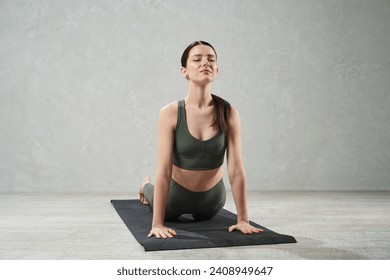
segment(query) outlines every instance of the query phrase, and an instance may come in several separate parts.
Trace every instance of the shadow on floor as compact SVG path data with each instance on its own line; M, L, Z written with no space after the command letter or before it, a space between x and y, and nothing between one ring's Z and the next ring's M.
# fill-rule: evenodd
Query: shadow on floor
M316 260L362 260L367 259L362 255L355 252L344 249L326 246L324 242L318 240L302 237L295 237L298 243L294 246L290 246L278 249L276 250L282 250L289 253L291 255L295 255L301 259Z

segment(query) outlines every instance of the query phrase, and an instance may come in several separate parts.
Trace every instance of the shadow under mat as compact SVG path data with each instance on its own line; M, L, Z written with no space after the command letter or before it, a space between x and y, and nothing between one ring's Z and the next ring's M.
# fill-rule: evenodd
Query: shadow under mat
M195 222L190 215L182 215L176 222L166 222L165 225L175 230L178 235L171 239L166 239L148 238L147 236L150 230L152 222L152 215L148 206L141 204L137 198L136 200L110 200L115 209L127 227L139 243L144 247L145 251L172 250L184 249L205 248L237 246L260 245L291 243L297 243L294 237L287 235L277 233L251 221L250 224L256 227L263 229L264 231L258 234L245 235L238 231L228 232L228 227L235 224L237 220L237 216L231 212L223 209L211 220Z

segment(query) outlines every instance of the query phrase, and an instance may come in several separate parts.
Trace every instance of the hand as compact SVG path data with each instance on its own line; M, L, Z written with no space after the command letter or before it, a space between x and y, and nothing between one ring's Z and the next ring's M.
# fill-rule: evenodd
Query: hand
M173 229L165 227L166 226L160 225L158 226L153 226L150 232L147 237L149 238L153 236L155 236L159 239L162 238L166 239L167 238L174 238L172 237L176 236L176 232Z
M230 226L229 228L229 232L231 232L235 230L239 230L240 231L244 234L248 234L264 232L262 231L264 230L254 227L248 223L244 221L242 221L234 225Z

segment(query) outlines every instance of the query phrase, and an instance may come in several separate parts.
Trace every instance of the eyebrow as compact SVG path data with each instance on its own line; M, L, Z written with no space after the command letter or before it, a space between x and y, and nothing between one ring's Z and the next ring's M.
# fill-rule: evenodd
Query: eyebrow
M216 57L216 56L212 54L208 54L205 56L210 57ZM194 54L196 55L192 55L192 57L199 56L204 56L201 54Z

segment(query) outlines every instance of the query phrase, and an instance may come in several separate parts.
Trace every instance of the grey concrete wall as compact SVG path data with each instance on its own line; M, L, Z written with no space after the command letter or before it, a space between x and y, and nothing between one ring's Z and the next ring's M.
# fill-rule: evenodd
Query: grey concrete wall
M241 113L243 151L250 190L390 190L390 2L381 0L369 1L312 1L237 1L228 0L104 1L30 1L0 0L0 191L27 191L112 192L135 191L143 174L154 175L157 146L156 134L158 109L167 103L185 97L187 89L186 80L181 76L179 61L182 52L189 43L199 39L211 42L218 51L220 74L214 86L214 92L229 100Z

